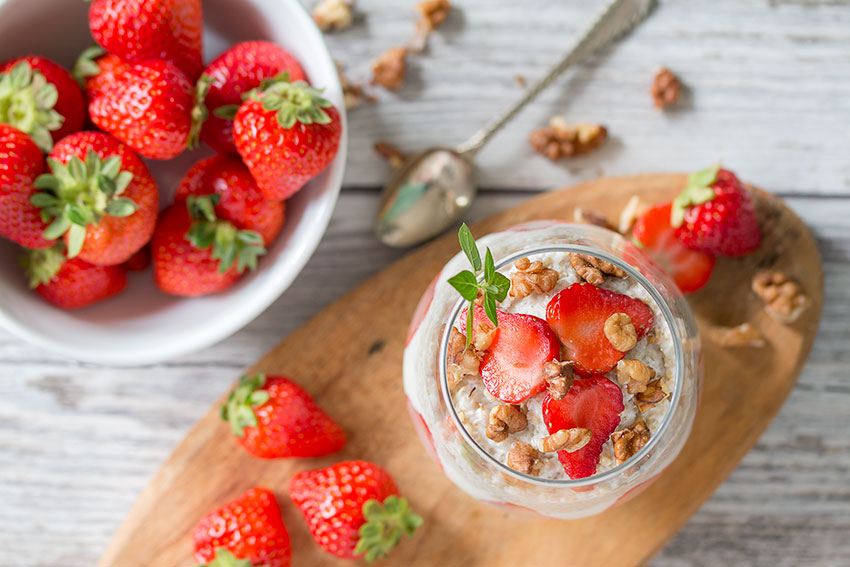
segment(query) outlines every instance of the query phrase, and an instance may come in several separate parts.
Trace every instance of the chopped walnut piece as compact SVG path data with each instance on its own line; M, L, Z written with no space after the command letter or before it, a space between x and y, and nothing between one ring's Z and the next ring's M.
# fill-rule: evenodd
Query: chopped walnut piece
M576 427L569 429L562 429L552 434L540 439L540 450L547 453L552 452L565 451L569 453L575 452L588 444L592 436L592 431L589 429Z
M459 385L462 380L467 377L476 375L479 371L480 361L478 354L474 348L466 348L466 336L457 329L453 327L451 331L448 346L447 376L450 391L454 391Z
M550 396L555 400L562 400L574 383L573 362L548 361L543 366L543 376L548 385L548 391Z
M646 203L637 195L633 195L621 212L617 229L622 234L630 233L637 220L651 207Z
M649 382L655 377L656 373L653 369L641 361L632 359L622 359L617 364L617 375L619 384L626 386L628 393L633 394L641 393L645 391Z
M605 260L584 254L572 253L570 256L570 263L580 277L589 283L596 285L603 284L605 275L610 275L619 278L624 278L628 276L625 271Z
M650 440L650 432L643 418L639 417L632 425L626 428L613 432L611 438L613 445L614 456L617 464L621 464L630 458L640 450Z
M581 123L574 125L570 125L562 117L554 117L548 126L537 129L530 134L529 140L533 150L553 161L566 157L570 157L585 154L595 149L603 143L607 137L607 131L605 127L600 125Z
M397 147L385 142L380 141L375 143L373 147L376 153L377 153L383 158L387 160L390 166L394 169L398 169L402 165L406 158L406 155L397 148Z
M523 442L515 442L507 456L507 465L511 468L525 474L536 476L539 474L539 470L542 464L539 459L539 452L535 448L528 444Z
M614 313L605 321L603 330L606 337L610 342L614 348L622 352L627 352L633 348L637 342L637 333L630 316L625 313Z
M407 47L396 47L386 51L375 60L372 66L373 77L370 84L376 84L393 91L398 90L401 86L404 80L406 63Z
M432 29L435 29L445 21L452 7L448 0L424 0L417 5L417 9L420 13L425 21L429 23Z
M488 319L488 320L478 324L475 329L473 336L472 344L477 352L482 352L487 350L491 345L495 337L497 330Z
M648 383L644 391L635 395L635 401L640 411L643 412L647 411L666 398L667 394L664 392L660 383L660 379L656 379Z
M314 8L312 14L316 24L321 31L340 30L349 27L353 20L353 0L321 0Z
M747 322L734 327L711 327L708 332L708 336L719 346L724 347L762 347L766 345L766 341L757 328Z
M510 293L511 297L522 298L534 293L547 293L553 289L557 283L559 276L558 272L545 266L539 261L530 261L527 257L523 257L515 262L515 267L517 271L512 273L510 277L511 281Z
M766 304L766 309L769 314L782 321L789 323L795 321L809 305L809 300L797 282L790 279L784 273L777 271L763 271L756 275L752 283L752 289Z
M515 433L526 429L527 425L527 419L525 414L515 405L505 404L494 406L489 413L489 419L486 431L486 436L490 439L496 442L500 442L507 438L510 433Z
M654 76L650 92L653 99L654 106L659 109L674 105L679 101L681 93L682 87L678 77L665 67L658 70Z
M605 228L613 231L615 227L610 223L608 221L606 217L600 213L590 210L584 209L581 207L575 207L573 216L574 221L578 223L591 224Z

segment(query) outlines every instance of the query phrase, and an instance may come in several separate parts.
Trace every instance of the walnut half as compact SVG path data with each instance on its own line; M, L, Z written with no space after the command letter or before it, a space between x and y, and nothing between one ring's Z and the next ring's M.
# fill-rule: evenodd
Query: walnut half
M561 400L571 388L574 382L573 362L548 361L543 366L543 376L548 385L548 394L555 400Z
M353 9L352 11L353 0L322 0L314 7L312 15L317 26L321 31L340 30L348 27L352 24L353 18Z
M650 440L650 433L643 418L639 417L630 427L612 433L611 438L613 445L614 455L617 465L621 464L630 458L640 450Z
M551 291L557 283L559 276L558 272L550 268L546 267L539 261L530 261L527 257L523 257L515 262L516 271L512 273L510 277L511 280L510 297L522 298L534 293L547 293Z
M653 369L641 361L633 359L623 359L616 364L618 381L621 385L625 385L629 393L634 394L640 393L645 391L650 380L655 377L656 373Z
M603 284L605 275L610 275L619 278L624 278L628 276L625 271L605 260L584 254L572 253L570 256L570 263L580 277L589 283L596 285Z
M603 330L606 337L610 342L614 348L622 352L627 352L633 348L637 343L637 332L630 316L625 313L614 313L605 321Z
M777 271L762 271L755 276L752 283L752 289L766 304L766 309L769 314L782 321L790 323L796 320L809 304L809 300L798 283L787 277L784 273Z
M486 436L490 439L496 442L500 442L506 439L509 434L524 430L527 426L527 417L517 406L506 404L494 406L490 411L488 425L486 431Z
M525 474L536 476L539 474L539 470L542 465L539 459L539 452L535 448L528 444L523 442L516 442L512 447L507 457L507 465L513 469Z
M564 451L571 453L576 451L584 447L590 442L592 435L592 430L585 428L562 429L541 439L540 442L540 450L544 452L553 452Z
M371 84L376 84L393 91L398 90L402 85L404 80L406 67L406 58L408 50L405 46L388 49L373 62L372 69L373 74Z
M635 402L641 412L646 412L660 402L665 399L667 395L661 385L659 378L648 383L644 391L635 395Z
M661 109L674 105L679 101L681 94L682 86L677 76L665 67L661 67L654 76L650 92L653 99L653 103L656 108Z
M532 132L529 137L530 144L535 151L553 161L566 157L570 157L587 153L599 147L607 138L607 131L605 127L600 125L580 123L575 125L570 125L562 117L553 117L547 127L540 128Z

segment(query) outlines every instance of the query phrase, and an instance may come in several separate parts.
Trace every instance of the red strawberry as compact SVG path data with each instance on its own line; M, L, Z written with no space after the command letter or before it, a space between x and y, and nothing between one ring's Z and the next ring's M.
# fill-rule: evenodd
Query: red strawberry
M177 189L176 199L186 198L191 195L207 195L218 194L221 202L214 208L218 218L230 221L242 228L257 231L262 237L265 245L271 244L283 226L285 206L282 201L271 201L260 192L249 170L240 160L226 156L215 156L197 162L185 175Z
M95 41L109 52L132 64L153 60L166 60L176 65L194 82L199 75L202 67L202 13L201 0L93 0L89 10L89 26Z
M195 560L204 564L200 567L250 567L254 565L268 567L289 567L292 553L289 534L283 521L278 503L273 493L266 488L251 488L240 496L201 518L193 530ZM238 559L248 560L241 563Z
M321 97L321 92L301 81L293 83L276 79L260 91L256 91L240 106L233 124L234 140L239 153L250 170L260 189L269 199L280 200L288 198L324 169L336 157L341 133L340 115L330 102Z
M92 100L117 84L121 78L122 74L129 69L130 65L121 60L118 56L107 53L101 46L92 46L82 52L74 66L73 75L84 88L88 100Z
M675 234L675 230L670 226L671 204L668 203L651 208L638 219L633 229L633 235L650 257L658 263L660 267L670 275L683 293L691 293L703 287L709 279L715 264L714 255L688 248Z
M20 130L4 124L0 124L0 235L28 248L47 248L55 242L42 236L47 225L41 217L39 209L31 203L30 199L35 192L35 180L44 170L44 162L42 153L29 136Z
M589 443L582 448L571 453L559 450L558 455L567 475L573 479L584 478L595 474L600 457L603 445L620 423L620 413L624 410L623 397L620 387L603 376L590 376L582 379L577 379L564 397L558 401L548 395L543 402L542 409L544 421L550 434L563 429L569 429L578 427L590 429L592 433Z
M260 373L252 376L244 375L220 412L223 419L229 422L238 442L250 453L258 457L267 459L291 457L315 457L327 455L339 451L344 447L346 440L344 432L313 400L305 390L287 378L278 376L267 377Z
M77 258L67 260L63 251L65 247L60 244L53 247L39 250L29 250L20 260L29 279L30 286L47 301L63 309L78 309L103 300L118 294L125 288L127 279L125 270L119 266L95 266Z
M53 219L43 235L47 238L57 238L64 235L69 259L78 256L84 261L98 265L113 265L125 262L149 241L154 229L158 206L158 189L145 164L124 144L107 134L99 132L79 132L60 140L54 147L47 159L51 173L40 176L36 181L36 187L41 190L31 198L32 203L41 208L43 216Z
M149 243L141 248L132 256L122 264L127 271L136 272L140 272L146 270L150 265L152 260L151 255L151 249Z
M556 335L544 320L531 315L506 313L497 310L498 326L491 344L485 352L480 365L480 372L484 383L490 394L507 403L519 403L547 388L542 371L543 364L559 358L560 344ZM491 325L483 307L475 307L474 318L476 327L484 322ZM467 319L465 309L461 320ZM466 333L464 322L461 330Z
M364 554L367 562L386 555L399 541L402 534L412 535L422 522L421 517L412 513L405 499L398 497L398 490L394 481L387 471L375 464L365 461L347 461L319 470L301 472L293 477L290 484L290 496L303 514L315 541L328 552L341 558L353 558Z
M246 230L227 220L216 217L215 208L220 199L219 195L193 196L179 200L162 212L151 242L155 281L158 287L166 293L183 296L198 296L225 290L237 281L246 268L255 269L258 257L266 252L261 235L255 231Z
M714 166L690 175L687 186L673 202L671 214L671 224L676 230L675 235L690 248L712 254L730 256L741 256L757 250L762 240L754 205L748 191L733 173L718 166Z
M582 375L604 374L612 369L625 353L615 349L604 333L604 323L614 313L625 313L630 317L640 340L654 326L654 317L650 308L638 299L603 289L587 283L574 283L558 293L548 304L546 318L548 323L557 334L565 348L566 360L575 361L575 371Z
M202 124L199 137L220 154L237 154L233 138L233 118L242 100L242 96L259 87L263 80L273 78L285 72L289 74L289 81L308 81L297 60L279 45L265 41L249 41L236 44L224 52L205 68L197 85L196 107L193 113L193 143Z
M46 152L50 150L54 142L72 133L82 129L85 119L85 106L81 90L68 71L49 59L34 55L29 55L0 63L0 123L9 124L32 136L36 144Z
M143 156L155 159L172 159L185 150L191 126L191 114L194 98L192 85L186 77L177 67L165 61L150 61L132 66L122 74L120 82L107 88L90 102L89 109L92 123L124 142Z

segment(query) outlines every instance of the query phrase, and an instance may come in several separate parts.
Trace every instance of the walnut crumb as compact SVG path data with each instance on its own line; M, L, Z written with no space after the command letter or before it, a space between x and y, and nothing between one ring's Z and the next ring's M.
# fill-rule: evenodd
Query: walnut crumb
M319 29L323 31L340 30L348 27L352 24L353 18L353 0L321 0L314 8L312 14L315 22Z
M533 150L553 161L563 158L586 154L600 146L607 137L607 131L604 126L592 124L582 123L571 125L560 117L554 117L547 126L534 130L530 135L529 140Z
M606 337L611 343L614 348L622 352L627 352L633 348L637 342L637 333L630 316L625 313L614 313L605 321L603 330Z
M398 90L403 83L405 75L407 47L396 47L388 50L381 54L373 63L372 68L373 76L370 84L376 84L393 91Z
M596 285L601 285L604 281L604 276L608 275L620 278L628 277L625 271L605 260L584 254L572 253L570 256L570 263L580 277L589 283Z
M722 326L711 327L708 332L708 336L719 346L724 347L763 347L767 344L764 338L757 328L747 322L734 327L720 327Z
M450 333L448 346L447 377L450 391L455 391L463 379L468 377L477 375L480 367L480 357L473 347L466 348L466 336L457 329L453 327Z
M651 207L637 195L633 195L621 212L617 229L623 235L630 233L638 219Z
M511 297L522 298L534 293L547 293L553 289L557 283L559 276L558 272L550 268L546 267L539 261L530 261L527 257L523 257L515 262L515 267L517 271L512 273L510 277L511 281L510 293Z
M535 448L528 444L523 442L515 442L507 456L507 465L511 468L525 474L537 476L542 465L539 458L539 452Z
M521 87L525 87L526 85L526 79L523 75L519 74L518 74L514 76L514 81L517 85Z
M614 432L611 436L615 460L618 465L623 463L639 451L650 440L650 432L643 418L639 417L631 426Z
M561 400L571 388L574 382L573 362L548 361L543 366L543 376L548 385L548 394L555 400Z
M607 219L605 216L600 213L590 210L584 209L581 207L575 207L573 215L574 222L586 224L591 224L605 228L613 231L615 228Z
M668 69L664 67L658 70L654 76L650 92L653 99L653 103L656 108L661 109L674 105L679 101L681 94L682 86L677 76Z
M488 423L485 434L490 439L496 442L500 442L506 439L509 434L518 432L527 428L527 417L518 406L506 404L494 406L490 411Z
M540 439L540 450L547 453L552 452L565 451L569 453L575 452L588 444L592 436L592 431L589 429L576 427L576 428L558 430L554 433Z
M656 374L655 370L639 360L629 359L622 359L617 364L617 375L619 384L626 386L628 393L633 394L637 394L645 391L649 382L654 378Z
M417 9L422 16L423 20L427 21L431 29L435 29L445 21L452 7L448 0L424 0L417 5Z
M644 391L635 395L635 401L640 411L645 412L653 407L658 403L665 399L667 395L661 385L659 378L648 383Z
M808 306L810 301L798 283L787 277L783 272L775 271L762 271L755 276L752 283L752 289L766 304L766 309L769 314L782 321L788 323L795 321Z
M398 169L404 162L407 156L394 145L381 141L377 141L373 147L376 153L386 160L393 169Z

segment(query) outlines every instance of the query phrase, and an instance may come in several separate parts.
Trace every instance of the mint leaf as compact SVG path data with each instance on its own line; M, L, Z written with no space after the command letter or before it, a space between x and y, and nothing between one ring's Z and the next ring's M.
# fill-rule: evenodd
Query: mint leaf
M473 271L477 272L481 270L482 266L480 255L474 238L468 226L464 223L460 228L458 233L458 237L461 248L473 267Z
M495 273L495 267L494 262L491 251L488 246L485 253L484 270L484 280L488 283L492 281Z
M490 294L486 294L484 298L484 305L485 311L488 317L494 326L498 326L498 323L496 307L496 301L494 295Z
M477 280L474 274L468 270L464 270L448 280L448 283L457 290L464 299L468 301L474 301L477 295L479 287Z
M498 290L495 296L496 301L500 302L505 300L510 289L511 285L510 279L506 276L496 271L493 278L492 283Z

